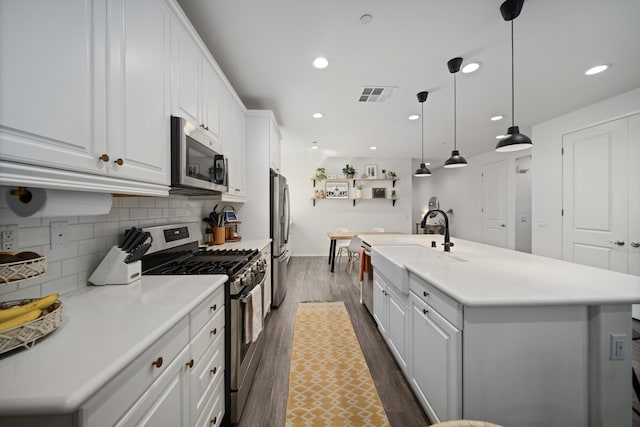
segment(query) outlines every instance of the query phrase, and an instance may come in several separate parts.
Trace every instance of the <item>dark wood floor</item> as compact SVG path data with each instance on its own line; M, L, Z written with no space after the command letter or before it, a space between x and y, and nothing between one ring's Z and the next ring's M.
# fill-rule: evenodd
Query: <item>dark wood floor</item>
M271 427L284 426L286 413L289 371L296 308L298 302L309 301L344 301L362 350L389 420L392 427L424 427L431 424L413 395L408 384L377 330L376 325L364 306L359 303L359 284L356 271L351 274L336 266L335 273L330 273L326 257L293 257L289 264L288 290L282 305L271 313L265 332L266 345L239 427Z
M282 305L270 314L265 332L266 346L245 409L238 427L275 427L284 426L287 404L289 368L296 308L299 301L344 301L378 392L392 427L427 427L430 422L417 402L399 368L377 330L374 321L359 300L359 286L356 273L348 274L336 266L335 274L330 273L325 257L293 257L289 264L288 291ZM633 341L632 362L636 371L640 376L640 340ZM640 427L640 417L634 413L633 427ZM640 411L640 402L634 397L634 407ZM640 332L640 321L634 321L633 327Z
M640 339L632 340L632 365L635 372L640 380ZM637 414L640 413L640 402L634 392L633 401L633 406L638 412L633 412L633 427L640 427L640 416ZM636 332L640 334L640 321L633 319L633 328Z

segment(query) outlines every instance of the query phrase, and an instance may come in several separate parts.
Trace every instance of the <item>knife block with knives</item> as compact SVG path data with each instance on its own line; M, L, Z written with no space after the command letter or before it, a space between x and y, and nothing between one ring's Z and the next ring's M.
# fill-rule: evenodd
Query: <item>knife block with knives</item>
M89 278L89 282L95 285L129 284L141 278L141 259L151 246L152 238L148 232L144 232L140 229L133 227L126 231L124 238L121 244L117 246L113 246L99 265Z

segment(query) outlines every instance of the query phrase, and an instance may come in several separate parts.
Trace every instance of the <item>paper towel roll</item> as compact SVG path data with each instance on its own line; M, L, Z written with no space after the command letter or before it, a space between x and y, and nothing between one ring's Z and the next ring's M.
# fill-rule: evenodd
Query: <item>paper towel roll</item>
M13 189L7 189L5 195L8 206L15 214L21 217L57 217L68 216L97 215L109 213L112 205L112 198L111 194L105 193L98 193L35 188L25 188L21 195L16 193L15 188Z

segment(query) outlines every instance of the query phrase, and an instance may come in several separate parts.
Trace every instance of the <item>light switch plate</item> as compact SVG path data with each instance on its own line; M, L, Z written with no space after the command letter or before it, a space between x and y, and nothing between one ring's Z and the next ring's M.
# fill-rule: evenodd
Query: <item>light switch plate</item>
M626 334L610 334L610 360L624 360L626 351Z

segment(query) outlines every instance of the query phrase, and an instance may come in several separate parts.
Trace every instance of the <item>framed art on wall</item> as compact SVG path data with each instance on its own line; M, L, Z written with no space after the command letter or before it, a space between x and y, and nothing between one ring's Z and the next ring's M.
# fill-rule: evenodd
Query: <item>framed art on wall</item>
M375 165L371 165L371 164L365 166L366 176L367 174L367 179L374 179L378 178L377 170L377 166Z
M326 198L343 199L347 199L349 196L349 183L346 181L339 181L335 182L327 182L325 186L325 190Z

